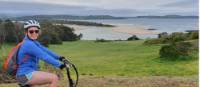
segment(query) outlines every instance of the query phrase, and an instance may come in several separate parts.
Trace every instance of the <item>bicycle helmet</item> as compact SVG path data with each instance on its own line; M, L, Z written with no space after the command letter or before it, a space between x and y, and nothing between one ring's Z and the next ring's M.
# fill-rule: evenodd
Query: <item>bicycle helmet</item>
M40 25L39 22L38 22L35 20L29 20L25 22L24 25L24 29L26 30L31 27L38 27L36 28L40 29Z

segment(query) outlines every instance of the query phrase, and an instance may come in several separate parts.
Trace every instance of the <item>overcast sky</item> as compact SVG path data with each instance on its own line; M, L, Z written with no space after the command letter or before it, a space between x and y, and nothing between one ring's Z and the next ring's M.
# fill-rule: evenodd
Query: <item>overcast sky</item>
M149 15L169 15L173 14L182 15L198 15L198 0L0 0L0 14L11 15L26 15L47 14L62 14L83 15L103 15L122 16L128 16Z

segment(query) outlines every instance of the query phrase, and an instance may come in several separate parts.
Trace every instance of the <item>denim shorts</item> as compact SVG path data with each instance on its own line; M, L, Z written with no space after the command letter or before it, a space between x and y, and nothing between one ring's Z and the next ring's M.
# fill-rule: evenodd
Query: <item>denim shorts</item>
M29 72L31 73L28 73L24 75L22 75L16 76L16 79L19 84L23 86L27 84L29 80L30 81L32 78L33 72Z

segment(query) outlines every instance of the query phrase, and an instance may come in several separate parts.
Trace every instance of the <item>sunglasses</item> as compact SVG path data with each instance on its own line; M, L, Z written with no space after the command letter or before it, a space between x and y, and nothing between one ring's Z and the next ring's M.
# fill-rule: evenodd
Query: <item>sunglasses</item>
M35 32L37 35L39 32L39 30L29 30L29 33L32 34Z

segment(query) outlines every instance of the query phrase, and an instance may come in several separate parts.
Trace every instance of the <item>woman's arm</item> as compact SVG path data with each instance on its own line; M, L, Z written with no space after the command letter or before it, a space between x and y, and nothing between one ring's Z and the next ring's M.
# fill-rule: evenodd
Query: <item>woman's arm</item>
M47 48L42 45L38 42L35 43L38 44L40 48L51 56L55 58L55 59L59 59L60 57L60 56L56 54Z
M54 66L59 68L61 65L61 63L59 61L55 59L50 55L45 52L41 49L35 44L32 42L27 42L25 45L25 46L27 50L24 52L26 52L31 55L33 55L39 58L48 63L53 65Z

